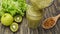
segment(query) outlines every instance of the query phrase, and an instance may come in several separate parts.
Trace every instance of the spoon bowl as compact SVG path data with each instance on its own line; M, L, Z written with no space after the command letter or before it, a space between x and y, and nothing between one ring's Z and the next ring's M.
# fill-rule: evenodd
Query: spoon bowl
M60 14L54 17L49 17L49 18L45 19L45 21L42 23L42 26L44 29L50 29L50 28L54 27L57 22L58 18L60 17ZM44 25L44 24L46 24ZM47 25L45 26L45 25ZM47 27L47 26L49 26Z

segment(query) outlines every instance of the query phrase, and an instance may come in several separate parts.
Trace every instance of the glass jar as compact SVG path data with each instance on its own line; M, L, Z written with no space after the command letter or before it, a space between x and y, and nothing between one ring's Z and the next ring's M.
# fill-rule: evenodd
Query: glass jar
M43 15L43 14L41 11L37 11L32 8L33 7L29 6L26 12L26 17L28 21L28 24L29 28L33 28L33 29L38 27L40 21Z
M52 5L53 0L30 0L31 4L34 8L40 10L38 9L43 9L51 5Z

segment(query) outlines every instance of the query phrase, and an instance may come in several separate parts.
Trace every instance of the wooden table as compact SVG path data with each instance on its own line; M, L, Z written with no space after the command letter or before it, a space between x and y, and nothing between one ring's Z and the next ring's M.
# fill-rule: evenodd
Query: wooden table
M42 19L40 23L40 26L36 29L32 30L34 29L29 29L27 25L28 25L26 18L24 17L22 22L23 23L19 24L19 30L18 31L14 33L10 31L9 27L7 27L3 26L0 22L0 34L60 34L60 19L58 19L57 23L52 29L46 30L41 27L41 23L44 22L42 21L49 17L55 16L59 14L60 12L60 0L55 0L54 3L49 7L42 10L45 11L44 17Z

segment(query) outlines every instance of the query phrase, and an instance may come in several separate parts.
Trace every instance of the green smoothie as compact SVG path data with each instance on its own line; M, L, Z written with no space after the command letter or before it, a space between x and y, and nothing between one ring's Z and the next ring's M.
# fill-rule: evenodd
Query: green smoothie
M51 5L53 1L54 0L30 0L30 1L32 5L35 9L42 9Z
M28 21L28 24L29 28L33 28L33 29L38 27L40 21L42 17L43 16L41 11L37 11L32 8L32 6L28 6L28 8L26 12L26 16Z

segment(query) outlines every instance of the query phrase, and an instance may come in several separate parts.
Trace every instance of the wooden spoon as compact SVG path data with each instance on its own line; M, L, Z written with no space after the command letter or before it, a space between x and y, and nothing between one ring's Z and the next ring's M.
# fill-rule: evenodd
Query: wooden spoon
M57 23L58 18L60 17L60 14L54 17L50 17L50 18L45 19L45 21L42 23L42 26L44 29L49 29L55 26L55 24ZM44 25L44 24L46 24ZM52 19L52 20L51 20ZM50 21L49 20L50 20ZM46 25L46 26L45 26Z

